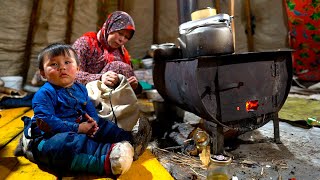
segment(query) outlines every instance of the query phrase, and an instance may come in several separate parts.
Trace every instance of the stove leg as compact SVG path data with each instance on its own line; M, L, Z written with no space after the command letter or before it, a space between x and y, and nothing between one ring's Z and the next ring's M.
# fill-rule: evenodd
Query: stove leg
M224 154L224 139L223 126L217 124L210 121L204 120L203 118L203 122L202 126L199 127L203 129L207 132L208 132L211 137L213 137L213 141L211 146L212 148L212 153L217 154Z
M216 141L216 145L215 154L224 154L224 139L223 126L222 126L218 124L217 124L216 128L217 132Z
M281 144L280 138L279 125L279 118L277 113L276 115L273 119L274 133L274 139L275 143L280 144Z

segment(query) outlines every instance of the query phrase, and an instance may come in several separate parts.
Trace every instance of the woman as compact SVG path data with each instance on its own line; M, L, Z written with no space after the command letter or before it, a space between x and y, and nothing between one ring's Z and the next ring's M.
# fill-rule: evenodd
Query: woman
M135 27L133 19L126 12L120 11L116 11L109 15L106 21L98 32L88 32L86 33L74 42L73 47L76 51L81 62L80 70L76 78L77 81L83 84L96 80L100 80L108 86L115 87L119 82L118 73L126 76L128 81L136 94L141 94L142 88L134 74L131 63L129 54L124 46L132 37L135 31Z

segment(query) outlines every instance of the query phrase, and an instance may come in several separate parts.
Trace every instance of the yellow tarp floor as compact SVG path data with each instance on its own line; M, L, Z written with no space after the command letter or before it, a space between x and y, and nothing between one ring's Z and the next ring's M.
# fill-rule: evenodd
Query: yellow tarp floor
M14 180L19 179L57 179L57 177L53 175L38 168L38 166L23 157L14 157L13 152L18 142L20 137L23 130L23 123L21 119L22 116L27 116L31 117L33 115L33 111L30 108L24 107L20 108L17 108L0 110L0 179L10 179ZM160 180L173 179L172 177L149 150L146 150L143 154L138 160L133 162L132 166L128 172L120 176L118 179L123 180L143 180L158 179ZM87 176L80 175L82 176L64 177L62 179L105 179L105 177L101 177L86 175Z

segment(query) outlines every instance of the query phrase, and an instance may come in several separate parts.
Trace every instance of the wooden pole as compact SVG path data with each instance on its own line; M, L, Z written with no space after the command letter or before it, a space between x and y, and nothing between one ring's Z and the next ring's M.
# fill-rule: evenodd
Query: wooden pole
M247 25L246 24L247 37L248 51L254 51L253 36L252 28L252 24L251 17L252 17L251 10L250 0L246 0L245 3L245 10Z
M74 12L74 0L70 0L68 1L67 12L67 26L65 36L65 42L66 44L70 44L71 43L72 27L73 18Z
M234 0L230 0L230 9L229 7L230 11L230 16L231 16L233 17L231 25L232 30L233 40L234 51L236 51L236 43L235 39L236 41L235 36L235 24L234 20L235 22L234 13Z
M216 0L214 1L215 7L217 14L221 13L221 11L220 0Z
M96 31L99 31L101 28L106 19L108 14L107 9L107 0L98 0L97 3L97 12L98 16L97 25Z
M124 0L118 0L118 10L123 11L124 11Z
M30 66L30 58L32 50L32 44L34 37L34 32L36 28L37 24L38 16L38 9L40 5L40 0L33 0L33 3L30 17L28 31L27 36L24 53L23 62L23 67L25 67L25 69L23 73L23 77L27 77L28 73L28 70ZM25 83L27 79L28 78L24 78L23 83Z
M159 13L160 0L154 0L154 5L153 10L154 8L153 23L153 44L158 44L159 42L158 36L159 32L159 19L160 11Z
M288 16L287 11L286 4L286 0L284 0L282 1L283 13L283 17L285 24L287 30L289 30ZM291 49L291 39L290 34L288 31L287 34L288 32L287 37L288 37L286 43L286 47L290 47Z

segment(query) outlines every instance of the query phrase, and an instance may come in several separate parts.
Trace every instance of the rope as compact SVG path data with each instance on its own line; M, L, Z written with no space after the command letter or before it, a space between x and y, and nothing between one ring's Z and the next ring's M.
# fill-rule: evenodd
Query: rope
M117 126L117 118L114 112L113 107L111 100L111 97L113 89L110 91L110 92L109 96L111 108L113 115L112 121L113 121L113 117L115 121L114 121Z

